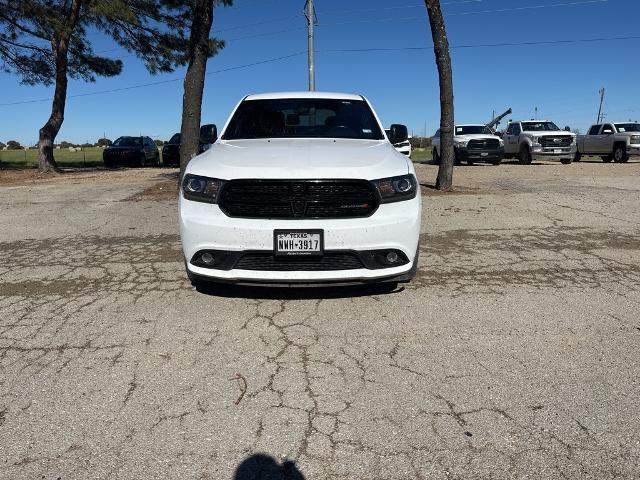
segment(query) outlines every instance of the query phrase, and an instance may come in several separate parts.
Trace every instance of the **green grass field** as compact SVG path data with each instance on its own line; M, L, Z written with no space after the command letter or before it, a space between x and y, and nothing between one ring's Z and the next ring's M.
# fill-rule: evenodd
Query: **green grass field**
M415 147L412 151L411 158L412 161L420 163L421 162L430 162L431 160L431 152L426 149L416 148Z
M102 158L103 149L96 147L87 148L82 151L72 152L67 149L54 150L54 158L61 167L93 167L103 165ZM0 167L19 168L34 168L38 166L38 149L30 149L28 150L14 150L0 151Z

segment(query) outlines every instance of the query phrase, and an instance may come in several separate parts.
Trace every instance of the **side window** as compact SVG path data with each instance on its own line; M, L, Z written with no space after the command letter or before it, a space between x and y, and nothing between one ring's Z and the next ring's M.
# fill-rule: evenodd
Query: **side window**
M514 124L513 127L513 134L515 135L519 135L521 132L521 128L520 124Z
M591 127L588 133L588 135L598 135L601 125L595 125Z
M513 124L509 124L507 130L506 129L506 134L507 134L511 135L513 132Z
M439 138L440 136L440 130L438 129L435 134L434 137Z
M602 133L605 134L611 134L615 132L613 125L609 124L605 124L603 127Z

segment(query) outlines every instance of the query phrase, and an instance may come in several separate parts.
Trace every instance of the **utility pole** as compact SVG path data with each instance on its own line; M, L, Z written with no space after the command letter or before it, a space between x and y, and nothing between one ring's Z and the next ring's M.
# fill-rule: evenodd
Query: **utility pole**
M316 91L315 80L315 25L317 24L317 20L314 5L314 0L307 0L305 6L305 17L307 18L308 34L308 61L309 83L309 91Z
M599 91L600 97L600 104L598 114L597 122L598 124L602 122L604 118L602 111L603 102L605 94L605 89L604 87Z

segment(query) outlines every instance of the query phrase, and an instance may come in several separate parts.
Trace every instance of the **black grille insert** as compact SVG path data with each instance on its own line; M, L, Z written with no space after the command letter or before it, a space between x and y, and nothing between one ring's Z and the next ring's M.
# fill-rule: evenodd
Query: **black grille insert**
M230 217L255 218L301 219L310 218L353 218L370 216L378 207L378 196L371 184L363 180L232 180L226 184L221 194L219 205L223 212Z
M473 139L468 142L468 149L471 150L498 149L500 144L498 139L493 139L487 138L489 139Z
M349 252L334 252L326 253L320 257L309 257L305 256L297 257L276 257L270 253L246 253L239 259L234 267L235 269L265 271L331 271L360 269L365 268L356 254Z
M570 147L573 141L573 136L541 136L539 139L539 143L544 147Z

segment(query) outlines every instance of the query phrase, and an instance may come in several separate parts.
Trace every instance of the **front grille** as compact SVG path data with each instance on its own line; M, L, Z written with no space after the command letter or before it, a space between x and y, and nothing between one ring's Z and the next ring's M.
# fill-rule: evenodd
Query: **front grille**
M554 147L558 148L563 147L569 147L573 142L573 136L541 136L539 139L539 143L544 147Z
M498 149L500 144L498 139L473 139L468 142L468 149L471 150Z
M325 254L319 257L295 256L277 257L270 253L248 253L243 255L237 262L233 268L245 270L268 271L326 271L349 270L360 269L365 268L356 254L348 252L325 252Z
M219 205L222 211L230 217L292 219L325 218L347 218L366 217L372 214L378 208L378 198L373 186L368 181L349 180L233 180L226 184L220 196Z

